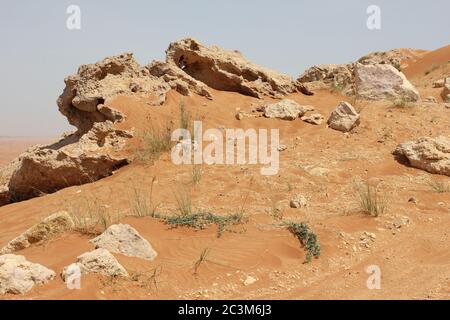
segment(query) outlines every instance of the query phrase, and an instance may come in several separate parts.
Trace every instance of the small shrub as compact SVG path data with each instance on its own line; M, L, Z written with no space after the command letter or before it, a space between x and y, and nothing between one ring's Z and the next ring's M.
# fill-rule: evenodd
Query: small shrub
M377 217L385 212L387 206L387 202L385 197L381 195L377 187L370 185L366 183L355 183L354 188L356 193L356 197L360 207L363 212L369 215Z
M134 188L133 191L130 208L131 207L133 217L134 216L141 217L145 217L147 216L152 217L156 217L157 213L156 211L159 205L154 203L153 196L153 190L154 184L156 180L156 177L153 177L151 182L150 191L148 195L141 190Z
M191 215L192 213L192 207L191 192L189 189L185 188L181 188L174 194L177 204L177 208L181 215Z
M166 129L161 130L157 130L153 128L149 130L144 132L141 136L141 149L137 151L135 157L140 160L144 161L149 160L156 160L161 154L161 153L170 151L172 144L171 138L171 134L172 130L170 126L167 126Z
M321 251L320 243L318 239L317 235L310 230L308 225L304 222L300 223L292 222L287 222L282 225L287 228L292 234L296 236L305 248L307 252L306 254L305 263L310 263L313 257L317 258L320 257Z
M406 108L411 108L415 106L414 103L410 102L407 98L403 97L395 99L392 103L392 107L395 108L403 109Z
M330 91L334 93L341 93L343 92L345 88L345 84L341 82L337 81L333 81L332 85L331 83Z
M179 227L183 226L192 228L197 229L203 229L210 224L214 224L218 227L217 236L220 237L228 226L237 224L242 222L243 216L236 214L224 216L218 215L212 213L206 212L198 212L182 215L173 215L162 217L163 221L168 224L174 227Z
M99 204L97 200L84 199L72 207L69 213L74 224L74 231L90 236L96 236L104 232L111 225L118 222L122 217L119 213L115 215L109 212L106 206Z

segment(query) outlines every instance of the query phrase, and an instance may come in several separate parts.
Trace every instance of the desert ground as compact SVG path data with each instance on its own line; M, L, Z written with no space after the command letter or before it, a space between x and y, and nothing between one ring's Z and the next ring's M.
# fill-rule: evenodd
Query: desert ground
M152 92L152 87L140 82L142 89L109 93L100 103L121 116L103 137L99 149L90 149L79 158L105 153L118 160L109 174L100 174L90 181L82 181L35 193L26 188L44 176L54 179L63 172L79 172L71 168L52 173L59 166L33 167L18 180L18 173L28 162L43 163L45 155L70 147L73 140L52 145L49 152L25 150L33 145L55 142L50 139L0 138L0 166L4 177L2 182L9 181L10 198L0 209L0 248L56 212L65 211L72 220L72 226L61 232L47 231L40 239L4 253L24 256L26 260L50 269L54 275L22 292L6 288L0 299L450 299L450 145L440 151L441 159L440 173L392 155L399 144L425 137L450 137L450 104L444 100L443 87L433 83L450 76L450 45L434 51L403 49L400 69L421 96L418 100L369 99L348 93L343 86L330 85L325 79L303 83L309 89L272 95L261 89L259 97L243 92L257 87L230 85L220 77L210 77L204 69L189 74L194 80L167 71L169 87L161 104L155 103L162 96ZM177 128L184 114L189 121L201 120L204 128L280 129L280 168L276 175L260 175L261 165L244 164L176 165L171 160L170 151L154 152L148 145L149 132L164 132L168 127ZM111 226L120 223L130 225L158 254L150 260L111 251L114 257L127 273L126 277L108 274L99 269L82 274L80 290L70 290L61 276L64 268L76 262L78 256L96 249L90 241ZM325 120L316 125L299 119L287 120L265 116L259 107L277 103L282 99L289 99L301 105L315 107L305 115L322 114ZM327 126L327 118L343 100L350 103L359 115L360 121L345 133ZM58 107L78 129L81 136L90 134L93 123L102 121L86 115L91 99L84 104L78 103L83 113L67 110L63 101ZM307 262L308 243L286 226L304 222L317 237L321 252ZM201 226L179 225L166 217L185 218L206 211L217 217L235 217L221 224L205 218ZM105 88L120 87L125 72L111 61L108 71L116 78L102 75L99 79ZM381 273L381 287L374 289L367 288L368 266L378 266ZM95 77L98 73L86 67L79 77ZM376 202L367 207L360 202L363 195ZM188 60L177 72L191 72ZM107 147L111 131L120 135ZM301 195L301 205L293 205L292 199ZM51 161L63 161L62 152ZM0 280L6 283L11 280L3 275Z

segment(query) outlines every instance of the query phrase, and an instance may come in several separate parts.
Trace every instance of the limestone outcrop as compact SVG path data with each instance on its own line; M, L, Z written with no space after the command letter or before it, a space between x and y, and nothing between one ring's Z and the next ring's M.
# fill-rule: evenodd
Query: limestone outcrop
M422 137L415 141L411 141L403 143L397 146L393 153L395 155L400 158L406 159L411 166L435 174L450 176L450 137L439 136L434 138L430 137Z

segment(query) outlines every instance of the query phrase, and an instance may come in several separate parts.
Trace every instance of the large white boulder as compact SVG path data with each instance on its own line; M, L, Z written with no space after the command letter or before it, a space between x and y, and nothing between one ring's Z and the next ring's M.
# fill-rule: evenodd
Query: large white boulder
M62 279L65 281L72 273L75 268L79 268L82 274L94 273L98 273L106 276L110 276L114 277L119 276L127 277L128 273L126 270L108 250L101 248L90 252L85 253L77 257L76 263L70 265L64 268L61 274Z
M23 294L31 290L36 285L42 285L55 278L55 272L39 264L28 262L24 256L10 254L0 255L0 295L7 294Z
M110 252L122 254L127 256L140 258L152 261L157 256L157 252L152 247L150 243L145 239L133 228L129 225L125 224L117 224L109 227L104 233L90 241L97 248L101 248L109 250Z
M292 100L288 99L284 99L279 102L266 105L263 109L264 109L264 116L268 118L276 118L284 120L294 120L304 115L306 112L315 110L314 108L309 106L303 106Z
M420 97L419 93L415 87L408 81L404 74L391 65L387 64L382 64L364 65L356 62L354 69L355 81L355 88L357 97L370 100L386 100L402 99L406 101L418 101Z
M445 136L439 136L434 138L428 137L422 137L415 141L411 141L403 143L397 146L393 153L397 156L405 158L409 163L413 167L421 169L434 174L440 174L450 176L450 138Z
M333 129L343 132L347 132L351 130L355 127L360 124L360 116L358 112L347 102L341 102L331 114L327 122L328 126Z

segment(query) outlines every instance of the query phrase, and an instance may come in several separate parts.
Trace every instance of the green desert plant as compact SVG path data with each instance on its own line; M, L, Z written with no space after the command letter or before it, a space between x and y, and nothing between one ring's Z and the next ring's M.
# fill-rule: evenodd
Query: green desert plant
M174 228L183 226L192 228L197 229L203 229L207 226L211 224L216 225L218 229L217 236L220 237L229 225L235 225L242 222L243 216L238 214L226 215L219 215L207 212L198 212L182 215L171 215L162 217L163 221Z
M354 187L356 195L356 198L361 209L365 213L372 216L376 217L384 213L387 207L387 202L386 197L382 195L378 189L378 187L372 186L367 183L359 182L354 183Z
M290 232L298 238L301 243L305 248L307 252L306 255L305 263L310 263L313 257L317 258L320 257L321 251L320 243L316 234L310 230L309 226L304 222L300 223L294 222L285 222L282 226L286 227Z

